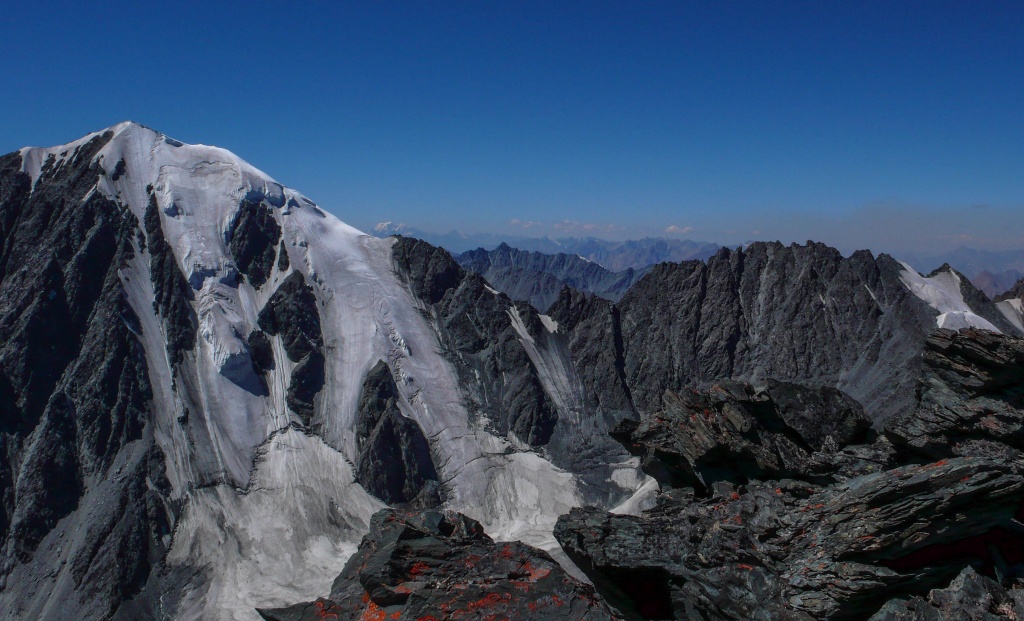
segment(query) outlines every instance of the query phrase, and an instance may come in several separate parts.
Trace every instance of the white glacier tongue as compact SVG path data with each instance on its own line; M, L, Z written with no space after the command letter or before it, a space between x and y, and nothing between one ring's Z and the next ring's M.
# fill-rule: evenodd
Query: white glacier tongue
M959 330L970 327L979 328L999 333L999 329L986 319L976 314L964 300L959 276L951 270L942 270L930 277L924 277L906 263L900 262L905 269L900 274L901 281L912 293L925 302L939 313L936 322L938 327L954 330Z
M152 426L165 456L175 499L184 502L167 563L203 569L204 578L169 607L177 618L258 620L255 609L322 597L366 530L370 515L382 505L355 482L352 464L357 458L354 423L366 372L382 359L389 364L401 394L402 412L417 422L429 440L440 478L448 491L446 506L479 520L495 539L519 539L561 555L551 533L557 517L583 502L577 476L552 464L544 455L487 431L483 421L467 412L456 372L440 350L436 329L423 314L421 304L392 270L392 240L365 235L221 148L181 143L133 122L110 127L113 136L95 157L102 170L96 190L129 209L141 224L153 199L165 239L189 285L198 324L196 346L177 367L168 358L164 323L155 311L149 248L137 240L135 258L121 274L124 291L139 318L154 397ZM263 391L246 385L247 337L257 326L257 316L279 284L295 270L314 288L323 334L326 376L310 435L284 398L293 366L278 335L271 338L274 362ZM284 269L278 261L261 288L241 278L228 243L242 200L265 204L279 226L290 260ZM36 180L49 157L56 166L97 133L55 149L23 149L24 170ZM570 381L543 352L530 351L559 396L571 395ZM632 461L618 477L638 489L647 480Z

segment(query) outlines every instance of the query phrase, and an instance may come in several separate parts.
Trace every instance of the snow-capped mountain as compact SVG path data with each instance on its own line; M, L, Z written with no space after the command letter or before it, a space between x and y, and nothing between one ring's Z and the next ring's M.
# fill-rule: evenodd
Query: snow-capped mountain
M620 422L661 407L663 393L717 377L805 380L839 386L864 403L877 421L912 396L914 361L934 328L978 327L1011 333L1020 327L949 267L925 277L890 258L861 253L847 259L821 245L724 249L708 260L659 265L629 290L619 304L563 289L547 316L498 292L482 276L462 269L446 251L415 239L365 235L222 148L184 144L138 124L123 123L59 147L23 149L0 158L0 615L7 618L80 618L258 619L256 608L279 608L326 594L371 525L371 516L384 506L445 507L480 521L490 537L538 545L580 576L551 534L559 517L584 504L619 513L638 513L652 504L659 486L609 433Z
M381 417L388 417L430 447L425 457L443 504L480 520L492 536L535 543L559 552L550 535L556 516L585 501L613 506L649 489L633 458L597 434L602 426L582 421L581 390L560 344L532 310L483 289L482 281L467 277L446 253L362 234L225 150L179 142L135 123L124 123L63 146L14 152L3 159L4 345L0 361L14 408L5 413L4 567L0 611L51 619L78 610L87 616L150 609L173 618L255 619L254 607L292 603L325 591L359 541L388 488L418 481L359 481ZM446 287L466 292L454 305L481 306L498 325L461 326L463 307L448 308L447 326L431 308ZM376 412L363 387L376 368L396 390L390 411ZM571 443L597 446L605 472L573 473ZM446 349L446 338L467 339ZM491 361L490 347L503 356Z

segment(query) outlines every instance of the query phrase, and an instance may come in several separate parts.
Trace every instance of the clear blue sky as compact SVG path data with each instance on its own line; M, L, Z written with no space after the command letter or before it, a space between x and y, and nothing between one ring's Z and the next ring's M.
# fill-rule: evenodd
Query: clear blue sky
M850 249L940 248L950 244L1024 248L1024 2L478 2L135 2L9 2L3 10L0 151L60 143L129 118L185 141L224 146L360 228L388 219L430 230L499 231L632 237L671 230L676 235L728 244L755 238L819 239Z

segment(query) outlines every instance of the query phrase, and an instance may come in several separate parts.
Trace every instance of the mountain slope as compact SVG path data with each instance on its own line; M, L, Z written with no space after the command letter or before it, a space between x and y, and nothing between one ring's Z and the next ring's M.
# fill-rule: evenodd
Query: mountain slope
M0 452L4 488L1 614L24 617L256 619L255 608L287 605L325 593L379 509L390 490L423 491L436 480L435 501L480 520L496 539L522 539L561 554L550 533L557 516L584 501L610 507L632 496L646 481L633 458L607 438L607 422L588 418L562 335L546 331L536 313L492 292L447 256L363 235L223 149L178 142L137 124L125 123L51 149L26 149L4 157L0 179L0 240L2 244L0 390L4 391ZM352 466L381 460L388 433L426 444L408 454L407 467L378 479ZM367 396L382 386L394 387L385 399ZM473 370L500 368L476 381ZM393 381L378 380L382 361Z

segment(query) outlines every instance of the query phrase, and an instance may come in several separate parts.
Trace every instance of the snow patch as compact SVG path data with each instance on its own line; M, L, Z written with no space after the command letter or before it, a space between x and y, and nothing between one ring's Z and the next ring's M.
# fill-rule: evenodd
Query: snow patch
M996 303L996 307L1009 322L1020 331L1024 333L1024 302L1019 298L1013 298Z
M907 263L900 262L905 269L900 273L900 278L904 285L916 296L927 303L939 313L936 322L938 327L956 330L972 327L979 328L999 333L1001 331L987 320L973 312L963 299L960 287L960 278L955 272L943 270L931 277L923 277Z
M558 329L558 322L549 316L542 314L539 317L542 323L549 332L553 333L557 333Z

